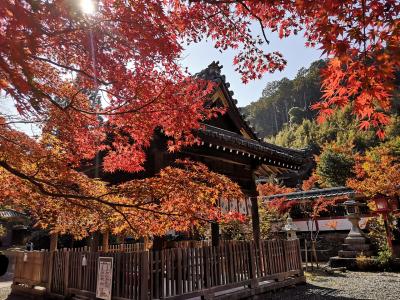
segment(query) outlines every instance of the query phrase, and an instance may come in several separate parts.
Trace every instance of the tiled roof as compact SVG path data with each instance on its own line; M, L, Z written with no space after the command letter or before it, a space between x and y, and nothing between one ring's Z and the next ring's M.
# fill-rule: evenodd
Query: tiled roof
M296 192L284 194L277 194L269 196L259 197L263 200L269 201L275 199L284 197L288 200L309 200L321 197L327 198L331 198L341 196L355 197L358 193L352 189L347 187L342 186L340 187L329 188L321 189L316 189L305 191Z
M302 150L296 150L282 147L256 140L248 139L239 134L216 127L209 125L203 125L206 127L200 132L206 135L220 140L226 142L249 149L255 151L261 155L269 156L269 157L273 156L280 159L290 161L297 164L302 164L306 158L310 157L307 152Z
M1 210L0 211L0 218L5 218L3 219L12 218L21 217L25 217L25 215L20 213L13 210L5 209Z

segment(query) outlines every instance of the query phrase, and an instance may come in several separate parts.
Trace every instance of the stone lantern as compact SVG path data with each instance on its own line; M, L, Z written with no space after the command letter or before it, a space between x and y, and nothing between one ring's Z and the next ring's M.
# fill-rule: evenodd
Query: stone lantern
M359 239L365 241L364 233L361 230L359 226L360 216L360 208L361 204L352 199L349 199L343 203L345 207L347 215L347 218L351 224L351 228L349 233L346 239L354 239L352 240Z
M349 199L343 203L345 207L347 215L347 218L351 224L351 228L346 238L345 239L345 243L342 245L344 249L338 252L340 257L356 257L356 255L362 252L366 255L368 255L372 252L369 250L370 246L366 243L367 241L364 234L359 226L360 216L360 207L364 205L358 202L353 199Z
M296 240L297 238L296 232L298 229L298 227L293 223L293 219L289 215L286 222L285 227L284 225L283 230L287 232L287 239L290 240Z

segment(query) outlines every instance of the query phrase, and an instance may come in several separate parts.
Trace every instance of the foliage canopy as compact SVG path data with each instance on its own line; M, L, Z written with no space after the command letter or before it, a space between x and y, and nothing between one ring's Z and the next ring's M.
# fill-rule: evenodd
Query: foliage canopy
M263 46L268 43L264 28L279 32L281 38L304 31L308 46L320 46L330 59L323 75L323 102L315 106L320 109L320 120L332 115L335 109L353 102L352 110L360 119L362 128L378 127L378 135L382 137L382 127L388 123L387 111L390 107L394 72L399 66L399 6L395 0L259 1L180 1L176 0L120 1L96 0L96 11L90 16L80 10L79 0L48 1L0 0L0 88L15 105L17 116L2 112L0 120L0 157L1 203L32 211L44 226L54 223L57 231L70 230L82 235L82 227L98 229L104 219L122 230L130 223L142 230L153 230L148 221L154 220L155 234L168 227L182 227L196 216L188 212L188 203L197 197L202 213L203 189L184 180L207 174L218 180L197 164L187 170L166 169L157 177L140 183L134 182L111 188L105 183L75 171L83 163L92 161L99 151L104 151L103 169L107 172L121 171L132 172L142 170L145 159L145 150L150 144L155 130L160 129L169 139L169 151L198 142L192 130L201 128L201 122L218 114L220 110L207 108L204 104L215 85L192 76L179 64L184 44L210 38L219 50L233 49L237 51L233 63L245 82L260 77L265 73L283 69L286 62L279 52L264 53ZM179 208L185 209L181 219L158 218L153 206L149 212L143 208L147 200L138 196L142 186L148 187L147 196L161 186L168 190L170 181L168 175L182 179L180 190L171 189L181 202L176 203L170 195L165 201L151 203L167 213ZM39 139L29 137L12 126L17 123L35 125L42 131ZM261 25L263 36L253 36L248 28L253 21ZM216 181L216 191L225 191ZM235 195L238 191L232 184L228 184ZM129 212L141 206L141 211Z

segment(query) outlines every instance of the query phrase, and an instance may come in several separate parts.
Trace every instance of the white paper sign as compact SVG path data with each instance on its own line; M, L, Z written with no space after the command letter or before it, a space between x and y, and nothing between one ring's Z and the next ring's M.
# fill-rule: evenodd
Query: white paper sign
M99 257L98 264L97 286L96 289L96 297L102 299L107 300L111 300L112 294L112 287L113 265L113 258L111 257Z

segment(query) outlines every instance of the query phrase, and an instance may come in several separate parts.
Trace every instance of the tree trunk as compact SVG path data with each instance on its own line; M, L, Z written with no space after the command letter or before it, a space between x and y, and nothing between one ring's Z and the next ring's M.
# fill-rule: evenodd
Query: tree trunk
M57 251L58 238L58 234L57 233L53 233L51 234L50 235L50 250L48 251L52 252Z
M93 233L90 241L90 251L92 252L96 252L98 251L99 241L99 234L100 233L97 232Z
M212 223L211 224L211 232L212 242L212 246L215 247L219 246L220 241L219 228L219 223L215 222L214 222Z
M103 232L102 239L102 251L104 252L108 252L109 250L109 230L105 230L107 231Z

